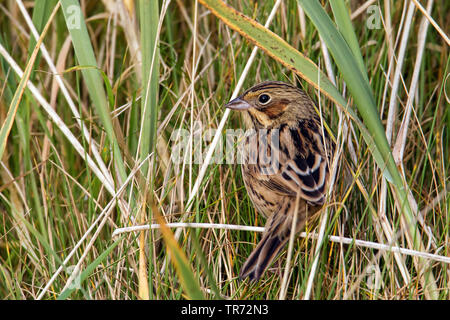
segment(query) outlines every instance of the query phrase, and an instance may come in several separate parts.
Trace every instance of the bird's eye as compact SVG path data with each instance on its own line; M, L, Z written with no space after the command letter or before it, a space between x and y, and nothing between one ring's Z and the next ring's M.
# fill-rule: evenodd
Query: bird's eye
M267 104L270 100L271 99L269 95L265 94L261 94L258 98L258 101L262 104Z

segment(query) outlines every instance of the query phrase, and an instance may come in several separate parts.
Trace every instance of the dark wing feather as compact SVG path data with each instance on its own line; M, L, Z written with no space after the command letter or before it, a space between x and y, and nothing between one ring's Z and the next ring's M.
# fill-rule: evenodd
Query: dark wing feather
M332 150L325 150L323 140L320 131L311 129L312 125L300 124L299 128L281 128L280 133L280 169L278 174L270 176L271 183L277 186L277 190L284 190L285 194L296 194L298 191L302 197L310 203L316 205L324 204L329 178L329 163L330 159L328 155L331 154Z
M299 156L294 160L288 161L283 169L282 178L286 180L291 189L295 189L300 192L301 196L310 203L317 204L323 204L325 199L326 191L326 186L328 178L328 165L326 159L319 155L316 155L317 166L307 166L306 170L302 170L298 167L297 162L307 162Z

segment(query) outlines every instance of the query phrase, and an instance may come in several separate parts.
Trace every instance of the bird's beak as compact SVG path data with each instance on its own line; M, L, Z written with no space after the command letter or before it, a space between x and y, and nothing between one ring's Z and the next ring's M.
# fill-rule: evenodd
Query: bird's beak
M233 110L237 110L240 111L249 109L251 106L249 103L239 97L235 99L226 104L225 107Z

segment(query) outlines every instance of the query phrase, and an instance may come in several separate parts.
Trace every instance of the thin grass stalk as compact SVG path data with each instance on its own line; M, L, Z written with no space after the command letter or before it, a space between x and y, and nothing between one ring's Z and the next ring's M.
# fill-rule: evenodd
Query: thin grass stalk
M394 158L398 164L402 162L403 158L407 135L410 118L412 111L413 107L413 103L414 93L416 92L422 63L426 40L429 23L429 21L424 15L421 20L418 35L418 40L417 53L415 63L408 93L408 97L406 105L406 110L403 117L403 120L400 127L394 148L393 152ZM429 0L427 4L427 13L430 14L433 6L433 0Z
M429 24L429 20L424 16L423 16L419 27L417 53L413 72L408 93L408 97L406 105L406 109L400 127L394 147L393 154L395 160L403 170L403 160L409 123L411 115L413 111L413 98L418 86L418 82L422 64L426 38ZM422 216L418 211L417 203L411 193L409 191L409 197L410 205L414 210L417 216L419 222L422 226L425 232L429 236L429 241L435 245L434 235L429 232L429 227L426 226ZM427 6L427 12L430 13L433 6L433 0L429 0Z
M193 29L192 52L191 73L190 77L192 82L190 96L190 126L189 149L189 175L188 184L189 188L188 190L190 195L192 192L192 177L193 151L193 147L194 141L193 137L195 128L194 127L194 116L195 94L195 77L197 66L197 35L198 13L198 0L195 0L193 6L194 4L194 14Z
M289 238L288 247L288 253L284 272L280 289L279 300L285 300L287 291L287 285L289 277L291 258L292 260L292 255L294 243L296 235L296 230L298 215L299 206L300 198L300 194L297 194L295 204L295 211L291 226L291 230Z
M11 213L13 217L16 222L16 226L17 232L22 245L30 256L30 259L34 266L38 269L40 273L45 273L45 272L36 252L35 248L33 246L32 239L29 231L26 226L22 221L25 217L24 208L28 213L30 210L26 205L26 196L20 187L17 181L15 181L14 177L4 162L0 160L0 164L3 169L1 176L5 182L5 176L11 181L13 181L13 185L9 188L10 196L10 201ZM17 198L20 198L23 203L25 204L25 208L16 204L19 202ZM4 196L1 192L0 195Z
M386 128L386 136L389 144L391 142L392 136L394 128L395 118L397 111L397 104L398 106L397 96L402 75L402 69L405 58L406 50L408 41L409 33L411 26L414 13L414 4L410 2L407 13L405 23L403 29L402 36L399 49L396 66L394 73L394 79L392 85L391 93L389 101L389 105L387 121Z
M332 242L357 246L390 252L395 252L407 255L421 257L446 264L450 264L450 257L441 255L394 246L386 244L340 236L327 235L327 239ZM211 229L230 230L254 232L264 233L266 227L261 227L242 225L221 224L215 223L191 223L177 222L175 223L165 223L165 227L178 229L189 228ZM118 228L112 233L112 238L116 237L124 233L135 232L140 232L144 230L153 230L161 228L160 224L156 223L129 227ZM310 239L318 239L321 235L311 232L301 232L298 237Z
M447 43L448 46L450 46L450 39L448 36L436 22L431 16L429 11L424 8L417 0L411 0L414 4L424 15L438 32L446 43Z

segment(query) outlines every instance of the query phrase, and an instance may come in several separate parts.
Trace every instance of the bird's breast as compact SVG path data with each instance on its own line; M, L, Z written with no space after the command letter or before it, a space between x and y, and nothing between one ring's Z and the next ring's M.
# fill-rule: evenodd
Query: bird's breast
M258 171L257 165L247 164L242 164L241 166L244 183L249 197L257 211L265 217L267 218L271 216L275 212L276 212L280 204L286 201L290 201L289 197L273 192L274 191L267 187L267 182L270 182L270 177L265 176L261 175Z

